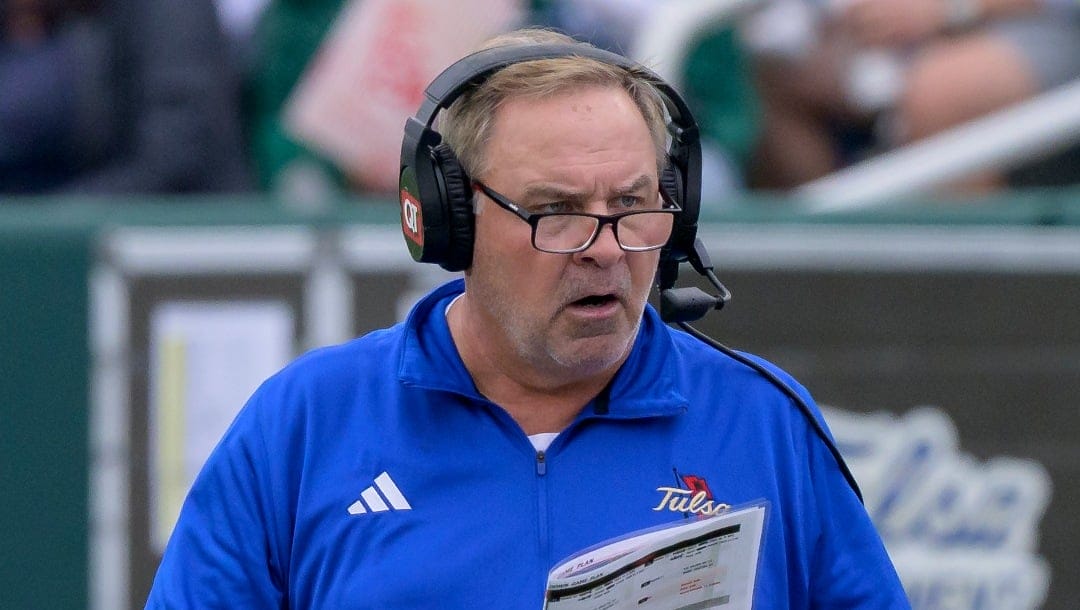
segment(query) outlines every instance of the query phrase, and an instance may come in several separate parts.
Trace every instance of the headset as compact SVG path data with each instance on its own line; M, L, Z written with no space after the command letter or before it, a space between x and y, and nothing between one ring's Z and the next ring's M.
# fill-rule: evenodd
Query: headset
M669 143L666 162L660 176L660 188L683 210L675 216L672 235L661 249L656 281L660 296L660 316L665 323L674 324L705 343L758 372L791 399L832 454L847 482L862 501L862 492L836 446L799 393L759 362L727 347L688 324L725 305L732 295L716 276L704 244L697 236L701 186L701 158L700 131L688 106L675 89L649 69L621 55L583 44L546 43L495 47L470 54L449 66L428 85L417 113L406 121L401 152L399 182L401 228L411 256L418 262L435 263L449 271L463 271L471 266L474 238L474 216L471 181L452 150L433 127L437 114L505 66L529 61L577 56L620 67L652 84L659 93L668 117ZM716 296L695 287L675 288L680 264L688 263L718 291Z
M452 151L432 127L438 113L498 70L512 64L535 60L577 56L615 65L643 77L656 87L670 116L668 162L661 176L662 189L684 210L676 218L672 234L661 255L663 259L681 261L691 256L696 234L700 195L701 155L698 128L686 104L676 92L653 72L622 56L589 46L569 44L537 44L497 47L469 55L448 67L426 89L423 101L416 115L407 119L401 154L400 192L402 229L410 252L416 261L436 263L450 271L465 270L471 263L474 231L471 182Z

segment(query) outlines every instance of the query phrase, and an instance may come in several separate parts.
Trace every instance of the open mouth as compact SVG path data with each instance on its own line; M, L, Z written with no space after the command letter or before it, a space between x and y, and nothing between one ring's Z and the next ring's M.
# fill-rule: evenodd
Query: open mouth
M571 304L575 306L586 307L603 307L617 301L617 297L613 294L605 294L601 295L592 295L573 301Z

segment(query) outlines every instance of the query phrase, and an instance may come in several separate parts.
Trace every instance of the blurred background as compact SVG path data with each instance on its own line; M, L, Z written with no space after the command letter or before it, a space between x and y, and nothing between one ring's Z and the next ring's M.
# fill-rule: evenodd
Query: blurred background
M1080 499L1080 314L1080 5L1071 0L87 0L0 0L0 553L0 608L141 608L187 486L228 423L258 383L301 352L399 321L420 293L452 275L411 262L398 229L397 171L402 124L418 107L424 87L441 69L494 33L525 25L552 27L640 60L682 90L702 129L705 153L700 233L734 299L698 326L730 346L766 356L799 378L823 406L916 609L1073 608L1079 596L1080 527L1067 506Z

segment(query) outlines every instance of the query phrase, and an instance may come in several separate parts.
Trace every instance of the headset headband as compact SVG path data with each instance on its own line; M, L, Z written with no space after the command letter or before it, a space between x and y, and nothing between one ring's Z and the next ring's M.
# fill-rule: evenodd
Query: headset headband
M623 56L601 49L581 44L549 43L539 44L501 46L472 53L449 66L432 81L424 91L424 100L415 115L416 119L430 127L439 110L447 108L472 86L484 81L494 72L513 64L537 60L567 57L581 57L595 60L641 74L651 81L664 98L669 113L675 123L685 130L698 128L688 107L678 94L652 70Z

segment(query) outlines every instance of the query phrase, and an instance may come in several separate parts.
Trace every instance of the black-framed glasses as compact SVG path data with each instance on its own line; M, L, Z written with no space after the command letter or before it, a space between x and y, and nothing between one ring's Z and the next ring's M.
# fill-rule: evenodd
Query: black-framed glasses
M640 252L658 249L666 244L672 232L675 214L682 211L661 189L661 199L652 207L608 215L579 212L556 212L530 213L479 181L475 181L474 185L499 206L513 213L532 227L532 247L546 253L565 254L587 250L595 241L605 225L610 224L617 242L623 251Z

